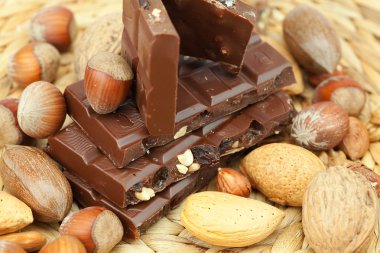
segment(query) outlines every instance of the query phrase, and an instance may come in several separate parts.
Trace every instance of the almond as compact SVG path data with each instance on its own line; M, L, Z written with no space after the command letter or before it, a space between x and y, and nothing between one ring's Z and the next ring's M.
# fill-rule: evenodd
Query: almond
M299 146L283 143L273 143L258 148L246 156L241 162L241 169L248 177L253 185L262 193L272 201L283 205L298 206L302 206L302 202L303 196L309 182L313 177L317 173L325 168L323 163L319 158L309 151Z
M0 236L0 241L6 241L14 243L18 245L27 251L36 251L40 249L41 247L45 245L46 241L46 237L40 233L35 231L26 231L28 232L24 232L16 233Z
M315 9L307 5L302 4L293 9L286 17L283 24L284 38L290 49L293 55L297 60L305 69L314 74L325 73L333 73L339 63L341 56L341 48L338 35L330 22L319 12Z
M14 145L6 145L3 149L0 161L0 172L5 188L12 194L27 204L32 210L36 220L44 222L54 222L61 221L70 210L72 203L72 192L69 184L60 169L57 163L52 160L49 156L38 148Z
M284 218L284 213L279 209L275 207L259 201L221 192L206 191L191 195L185 202L184 209L181 214L181 222L191 234L204 241L213 245L229 247L240 247L247 246L262 241L272 233Z
M31 209L24 203L15 197L3 191L0 191L0 203L1 201L0 210L0 234L5 234L17 231L25 227L33 222L33 217Z

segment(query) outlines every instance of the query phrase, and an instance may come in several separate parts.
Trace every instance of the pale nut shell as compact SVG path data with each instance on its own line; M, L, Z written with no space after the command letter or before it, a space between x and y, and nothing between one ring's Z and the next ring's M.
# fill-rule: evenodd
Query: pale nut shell
M22 131L31 137L40 139L45 138L59 131L63 124L66 116L66 106L64 98L59 89L52 84L43 81L39 81L28 86L23 92L20 99L17 118Z
M259 242L263 240L272 233L284 218L284 213L275 207L259 201L224 193L207 191L198 193L192 195L186 200L183 212L181 214L181 222L191 234L204 241L213 245L229 247L244 247Z
M25 227L33 222L33 217L31 209L24 203L15 197L3 191L0 191L0 235L9 233L17 231Z
M72 203L72 193L71 188L67 180L61 171L57 163L51 159L48 155L38 148L32 147L12 145L7 145L3 148L0 163L0 173L6 190L29 206L32 210L35 219L44 222L57 222L62 220L70 210Z
M304 197L304 203L302 213L302 217L304 231L307 241L314 250L319 253L341 253L364 252L368 245L370 237L374 231L377 222L379 209L377 196L375 191L365 177L348 169L344 166L336 166L320 172L313 178L309 185Z
M26 251L18 245L14 243L7 241L0 241L0 252L3 253L26 253Z
M309 182L316 173L325 168L323 163L319 158L309 151L301 147L285 143L273 143L258 148L246 156L241 162L241 169L248 177L253 185L270 200L283 205L298 206L302 206L303 196Z

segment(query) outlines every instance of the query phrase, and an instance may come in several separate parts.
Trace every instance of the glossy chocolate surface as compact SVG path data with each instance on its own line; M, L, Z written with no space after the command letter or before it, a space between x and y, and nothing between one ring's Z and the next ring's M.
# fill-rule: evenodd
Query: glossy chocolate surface
M155 136L150 134L145 126L144 121L135 104L133 98L129 100L114 113L103 115L99 115L93 111L86 98L82 81L68 87L65 92L65 96L69 114L88 136L95 145L118 167L122 167L142 156L151 148L166 144L178 137L182 136L258 101L262 100L279 89L294 82L291 64L268 44L261 41L256 35L252 40L251 45L247 52L242 71L236 76L226 73L219 64L206 61L200 61L193 58L184 57L180 63L176 120L175 129L177 134L166 136ZM162 116L160 120L166 120Z
M134 67L137 79L136 94L137 105L141 114L146 127L152 135L173 135L175 126L176 104L178 76L178 67L180 47L180 38L170 19L162 2L158 0L153 1L143 0L124 0L123 18L128 36L128 42L134 50L132 50ZM136 67L137 59L139 64Z
M65 171L64 174L68 179L72 188L74 196L77 202L84 206L103 206L114 212L120 219L123 224L125 232L124 238L134 239L138 239L143 232L171 210L180 204L180 202L192 193L198 191L207 185L216 176L218 165L214 167L210 167L203 169L180 181L170 186L162 192L161 192L149 201L140 203L140 204L126 208L119 208L93 190L85 183L78 178Z
M57 134L49 138L49 144L46 150L50 155L71 173L78 176L101 194L121 207L135 204L141 201L135 196L136 192L141 192L143 187L151 189L155 192L160 192L173 183L191 175L191 170L185 172L178 170L177 166L180 162L177 156L190 149L194 158L193 163L199 163L201 171L204 167L219 163L221 157L252 146L289 124L293 114L293 108L290 102L290 98L283 92L279 92L260 102L250 106L232 115L227 116L166 145L152 149L148 154L132 162L123 168L119 169L113 165L111 161L99 151L96 147L74 123Z
M222 1L196 0L163 0L164 4L173 24L175 27L181 39L180 49L181 54L199 58L207 59L225 64L233 73L238 73L241 68L250 37L253 31L256 19L256 15L253 7L240 1L232 1L228 4Z

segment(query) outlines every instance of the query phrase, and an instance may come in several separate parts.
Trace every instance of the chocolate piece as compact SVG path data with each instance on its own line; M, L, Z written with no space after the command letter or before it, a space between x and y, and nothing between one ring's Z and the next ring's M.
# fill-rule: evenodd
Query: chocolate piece
M172 140L180 137L231 113L263 99L284 86L295 82L290 63L268 44L262 41L255 35L245 58L243 69L237 76L231 76L222 69L219 64L184 58L180 63L180 76L178 87L178 93L176 121L176 134L169 136L154 136L149 134L137 109L132 99L128 101L114 113L105 115L98 115L91 108L86 98L82 82L71 85L64 91L69 114L84 131L95 145L118 167L122 167L145 154L151 148L166 144ZM161 99L167 99L164 95ZM166 120L163 116L160 120Z
M124 19L125 25L129 33L129 38L128 43L134 46L134 50L130 52L133 56L131 62L136 72L137 79L136 94L137 105L147 128L150 134L155 135L173 135L175 124L178 72L179 53L180 47L180 39L166 11L165 7L161 1L135 0L124 0ZM138 57L138 64L136 67Z
M263 101L248 107L233 115L227 116L167 145L153 149L146 155L132 162L122 169L116 168L96 147L76 125L71 125L57 134L49 138L49 144L46 150L48 154L61 164L71 173L80 177L93 188L119 206L123 207L143 201L135 194L142 191L143 187L152 189L155 193L161 191L169 185L186 177L193 173L186 167L176 167L181 164L177 156L190 149L194 158L193 163L199 164L201 168L219 163L221 157L255 145L263 139L282 129L285 125L289 124L294 109L290 104L290 98L281 91Z
M82 206L103 206L114 212L120 219L123 224L125 231L125 238L136 239L152 225L162 217L166 215L170 210L178 206L182 200L183 200L192 193L200 190L208 184L215 176L217 172L217 166L203 169L187 178L172 185L149 201L127 208L119 208L93 190L81 180L66 171L64 172L70 183L73 191L74 197Z
M240 1L220 1L198 0L163 0L172 22L181 38L180 50L181 54L199 58L208 59L226 64L231 72L236 73L240 71L249 40L252 34L255 22L255 13L253 7Z

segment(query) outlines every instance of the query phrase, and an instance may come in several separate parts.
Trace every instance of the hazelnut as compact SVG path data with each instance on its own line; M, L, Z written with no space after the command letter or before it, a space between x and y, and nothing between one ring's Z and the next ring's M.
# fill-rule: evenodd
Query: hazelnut
M133 73L131 68L125 60L121 56L107 52L101 52L92 57L88 63L85 72L85 78L84 82L86 95L89 102L94 111L100 114L106 114L115 111L126 99L132 86Z
M37 41L43 42L47 42L55 46L58 50L62 52L68 50L75 37L77 33L77 28L74 16L72 12L68 9L61 6L51 6L53 7L48 7L41 10L31 19L29 33L32 38Z
M116 244L120 242L123 236L123 227L118 217L112 212L103 207L93 206L75 212L65 218L60 227L59 232L63 235L69 235L74 236L82 242L88 253L96 252L99 253L108 253Z
M365 125L358 119L354 117L349 117L349 129L347 134L340 145L340 148L350 159L355 160L362 158L368 150L370 143L369 134L367 129Z
M363 108L365 104L366 100L366 95L364 91L356 81L350 78L346 77L337 76L335 77L331 77L320 83L316 88L314 98L314 102L327 101L331 101L338 105L346 111L351 115L355 116L359 115Z
M50 83L42 81L38 81L28 86L23 92L20 99L17 118L21 129L29 136L40 139L45 138L59 131L63 124L66 116L66 106L64 98L62 94L57 87Z
M233 169L227 168L220 168L218 171L217 181L217 185L218 191L244 197L248 197L250 195L251 191L251 185L248 179L248 178L238 171Z
M328 150L338 145L347 134L349 126L349 118L347 113L339 106L331 102L321 102L314 104L303 110L294 118L291 128L291 135L298 144L313 150Z
M194 163L190 165L189 168L189 172L194 172L199 170L201 166L199 163Z
M332 77L344 77L348 75L347 71L343 70L344 71L335 70L332 74L326 73L318 74L314 75L310 75L308 78L310 84L314 86L317 86L324 81Z
M26 253L26 251L18 245L12 242L6 241L0 241L0 252L3 253Z
M360 162L351 162L346 165L346 167L349 169L362 175L369 180L372 186L375 190L377 194L378 197L380 197L380 176L376 173Z
M83 244L77 238L72 236L65 235L59 237L51 242L45 245L39 252L40 253L69 253L67 252L74 253L86 253L86 250Z
M37 42L32 42L18 50L15 54L11 56L8 62L8 75L12 81L16 82L24 88L30 84L34 82L42 80L44 81L51 82L55 79L59 65L60 55L56 48L51 45L47 43Z
M19 127L17 119L17 111L19 100L17 99L4 99L0 101L0 148L4 147L5 144L20 144L23 139L23 134Z

